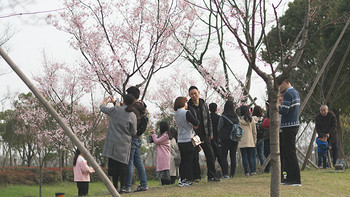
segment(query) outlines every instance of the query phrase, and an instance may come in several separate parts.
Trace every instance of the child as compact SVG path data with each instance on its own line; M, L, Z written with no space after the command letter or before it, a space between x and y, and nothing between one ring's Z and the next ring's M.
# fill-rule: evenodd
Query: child
M328 136L325 134L320 134L318 138L316 140L317 146L318 144L318 150L317 148L318 154L318 168L321 168L322 160L323 162L323 168L326 169L327 167L327 155L329 147L329 145L327 140Z
M78 190L78 196L81 196L88 195L88 191L90 179L90 173L95 172L93 168L88 166L87 163L87 161L83 158L83 154L81 153L79 149L77 149L74 157L73 163L74 169L73 167L74 175L74 182L78 183L77 184Z
M161 185L169 185L171 180L170 175L170 170L169 172L170 166L170 142L168 134L169 126L168 122L164 121L161 121L159 127L160 125L160 135L157 137L154 130L151 130L153 140L156 145L156 170L161 180Z

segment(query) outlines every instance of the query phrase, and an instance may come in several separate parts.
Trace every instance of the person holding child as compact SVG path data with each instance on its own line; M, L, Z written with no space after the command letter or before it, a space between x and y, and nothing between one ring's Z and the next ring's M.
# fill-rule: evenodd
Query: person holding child
M156 170L161 180L161 185L170 185L171 178L170 177L170 170L169 172L170 166L170 144L168 132L169 130L169 125L167 121L161 121L159 125L160 130L160 134L158 137L155 133L155 130L151 130L153 142L156 144Z
M325 170L328 166L327 165L327 156L329 147L328 140L327 142L328 136L325 134L320 134L316 139L316 143L318 147L317 149L318 155L318 168L321 168L322 161L323 163L323 167Z
M95 172L93 168L87 165L87 161L84 159L83 155L78 148L75 153L75 155L73 161L74 182L78 183L77 184L78 190L78 196L81 196L88 195L89 184L90 180L90 173L91 173Z

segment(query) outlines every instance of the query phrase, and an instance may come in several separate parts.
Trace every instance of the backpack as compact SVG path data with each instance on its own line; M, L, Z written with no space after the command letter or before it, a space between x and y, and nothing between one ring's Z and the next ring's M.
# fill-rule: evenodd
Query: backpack
M148 118L147 114L145 114L141 117L140 122L140 123L137 128L137 136L140 136L146 131L148 122Z
M237 142L241 140L243 133L243 129L238 125L240 124L236 124L232 122L229 118L224 115L221 116L226 119L228 122L232 124L232 128L230 134L230 139L235 142Z

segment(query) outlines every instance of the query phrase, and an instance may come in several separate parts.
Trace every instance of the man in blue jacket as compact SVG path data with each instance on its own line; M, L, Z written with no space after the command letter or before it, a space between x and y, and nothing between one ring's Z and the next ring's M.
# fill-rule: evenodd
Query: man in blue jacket
M287 173L287 177L285 181L284 180L284 185L301 186L301 182L299 165L296 153L296 136L298 132L299 128L299 118L300 102L300 98L299 94L291 85L289 79L285 79L280 86L280 91L285 93L283 95L283 100L280 104L279 108L279 112L281 115L281 123L280 127L282 130L283 139L282 140L282 150L283 150L282 154L285 161L285 169Z

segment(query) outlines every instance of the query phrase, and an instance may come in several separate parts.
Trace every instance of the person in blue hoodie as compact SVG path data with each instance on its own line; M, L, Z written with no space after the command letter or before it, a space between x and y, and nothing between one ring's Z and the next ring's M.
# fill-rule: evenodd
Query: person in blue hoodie
M318 155L318 168L321 168L322 161L323 163L323 168L326 169L327 167L327 154L329 149L329 145L327 140L328 138L326 134L320 134L316 139L316 143L318 147L317 149Z

